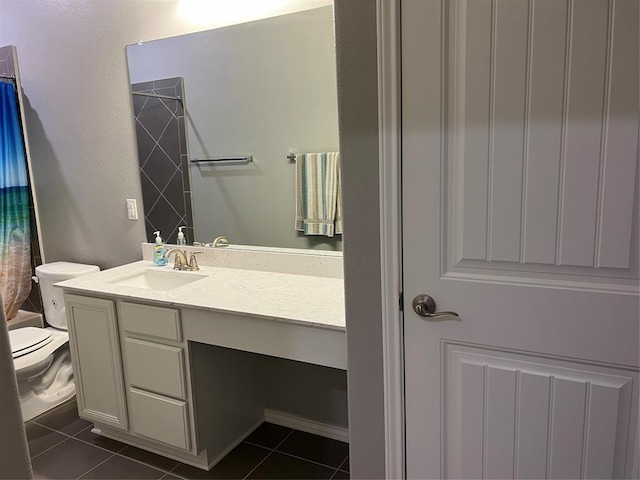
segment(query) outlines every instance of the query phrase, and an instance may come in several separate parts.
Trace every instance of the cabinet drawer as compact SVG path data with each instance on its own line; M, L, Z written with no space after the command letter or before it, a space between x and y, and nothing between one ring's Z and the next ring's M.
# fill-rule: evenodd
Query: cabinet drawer
M157 344L137 339L125 338L126 364L127 377L129 385L176 398L186 399L185 370L183 348Z
M150 393L130 388L130 404L129 408L132 431L137 434L172 446L184 450L190 450L190 433L188 417L187 402L171 399Z
M126 332L142 334L177 341L182 341L182 334L179 310L175 309L138 304L126 302L122 302L121 307L121 325Z

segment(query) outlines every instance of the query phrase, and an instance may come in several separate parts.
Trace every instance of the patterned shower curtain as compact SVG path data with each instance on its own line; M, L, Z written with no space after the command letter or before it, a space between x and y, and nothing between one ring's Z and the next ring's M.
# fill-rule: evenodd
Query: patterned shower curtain
M7 319L13 318L31 290L30 229L29 192L28 188L26 158L18 111L16 89L14 84L0 81L0 287Z

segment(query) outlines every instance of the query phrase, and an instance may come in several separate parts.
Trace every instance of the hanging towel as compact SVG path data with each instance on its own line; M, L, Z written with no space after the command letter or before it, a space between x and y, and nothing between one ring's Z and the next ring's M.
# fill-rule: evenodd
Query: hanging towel
M342 221L340 152L328 152L296 155L296 208L295 229L303 232L307 235L324 235L330 237L342 233Z

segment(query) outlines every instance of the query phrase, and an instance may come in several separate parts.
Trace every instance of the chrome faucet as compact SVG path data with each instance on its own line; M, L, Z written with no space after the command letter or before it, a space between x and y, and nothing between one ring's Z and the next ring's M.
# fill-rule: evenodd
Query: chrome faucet
M229 242L227 238L224 236L218 236L218 237L214 239L212 246L215 247L225 247L229 246Z
M188 270L189 268L187 259L186 252L177 248L170 248L165 252L164 257L169 259L170 254L174 253L175 255L174 265L173 270Z

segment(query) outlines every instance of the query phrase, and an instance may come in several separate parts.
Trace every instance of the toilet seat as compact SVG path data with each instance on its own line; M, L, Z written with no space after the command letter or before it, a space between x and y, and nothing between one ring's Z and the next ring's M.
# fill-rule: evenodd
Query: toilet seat
M35 330L42 330L40 339L47 335L49 339L26 348L30 350L27 354L26 349L18 351L18 355L14 354L14 367L17 375L21 376L22 372L26 371L44 361L54 353L58 349L68 343L69 338L67 331L59 331L49 328L42 329L34 327L24 327L27 328L32 328ZM11 332L22 330L18 329L9 332L11 336ZM14 349L12 340L12 350Z
M12 355L14 359L35 351L50 343L53 339L53 333L50 331L42 328L30 327L25 327L9 331L10 342L12 351Z

